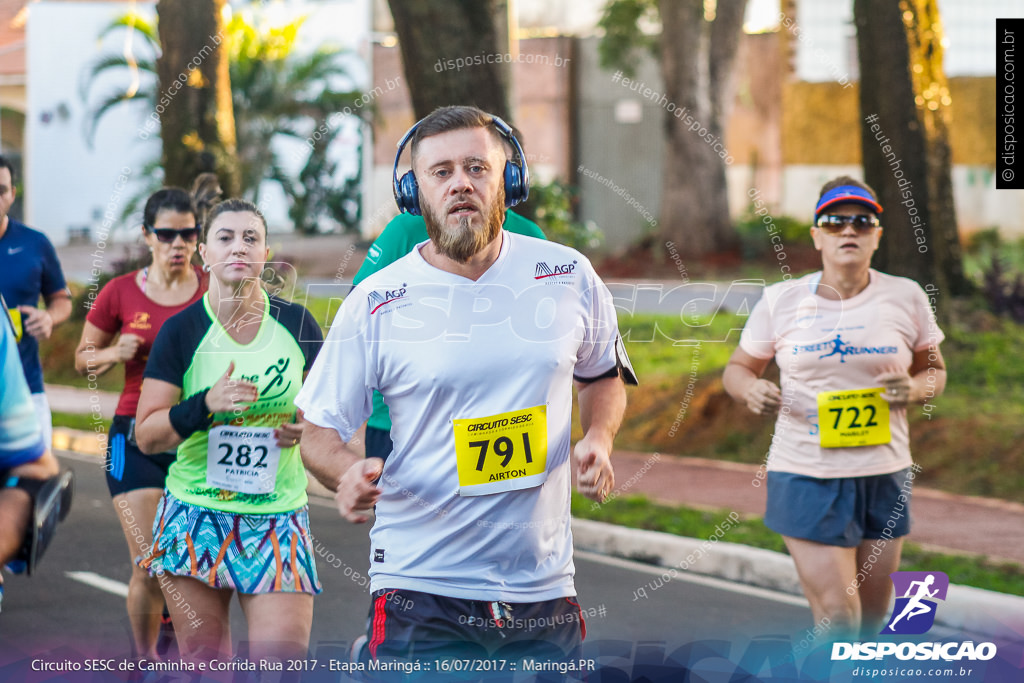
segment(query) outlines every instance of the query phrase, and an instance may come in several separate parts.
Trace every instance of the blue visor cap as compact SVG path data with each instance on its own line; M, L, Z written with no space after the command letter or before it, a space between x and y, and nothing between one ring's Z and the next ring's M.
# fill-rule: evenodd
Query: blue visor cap
M880 204L872 198L870 194L862 188L855 186L845 185L834 188L823 195L818 202L815 209L815 221L829 207L837 204L848 203L858 204L869 208L876 214L880 214L883 210Z

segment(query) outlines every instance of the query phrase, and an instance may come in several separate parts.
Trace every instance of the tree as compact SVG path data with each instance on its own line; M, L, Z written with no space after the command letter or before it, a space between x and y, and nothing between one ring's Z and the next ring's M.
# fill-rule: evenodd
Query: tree
M156 100L156 59L159 54L159 37L155 22L148 21L146 17L136 12L131 12L116 18L102 30L98 37L101 41L112 33L128 32L125 43L128 49L102 56L85 70L79 86L79 96L83 102L88 103L95 82L103 73L129 71L130 79L127 88L118 87L100 97L98 103L90 107L88 115L84 119L84 132L88 145L92 147L97 126L109 110L126 104L137 103L144 106L151 112L147 127L142 133L147 140L151 128L155 130L160 117L155 110Z
M635 48L648 48L659 59L665 98L674 108L666 110L664 129L666 145L658 232L665 240L687 245L690 253L697 256L735 250L739 238L730 218L725 170L727 154L719 143L724 138L724 126L733 94L731 83L747 0L718 0L717 4L699 0L609 0L600 23L605 32L600 48L602 65L632 75L635 68ZM640 28L644 24L661 24L660 36L646 35Z
M886 233L874 262L881 270L908 277L953 296L969 293L970 285L964 274L951 182L951 155L948 137L950 96L942 65L942 29L936 0L854 0L854 8L860 71L861 134L865 180L876 189L885 211L881 217Z
M371 117L373 107L351 106L363 103L362 93L355 89L336 89L339 84L352 82L341 60L347 55L331 48L320 49L307 56L296 56L294 48L304 18L276 25L247 20L240 13L232 19L228 32L231 39L231 73L243 187L246 194L258 202L262 179L278 181L290 201L289 213L298 231L317 232L320 216L331 217L347 229L357 229L362 163L355 163L355 173L339 183L334 181L338 163L330 160L328 150L341 132L346 121L360 121L355 114L344 114L343 110L360 112ZM290 175L270 142L276 135L303 141L308 154L296 180Z
M341 129L334 127L318 138L310 138L312 147L308 160L296 179L284 171L275 159L272 164L271 177L279 183L290 199L289 216L298 230L307 233L317 232L319 225L319 217L325 215L335 220L347 230L358 230L361 216L361 196L362 164L357 164L356 173L345 178L340 185L325 183L324 178L334 178L338 164L328 156L328 150ZM361 158L362 144L360 140L358 157Z
M361 163L356 165L355 176L334 182L337 164L328 161L328 149L348 120L357 121L357 116L340 113L344 108L370 117L371 107L352 105L364 102L361 91L333 87L351 80L343 63L346 53L324 48L309 55L294 55L295 42L304 18L271 25L237 12L224 30L228 46L229 68L239 162L240 193L236 193L258 202L262 180L278 181L290 202L289 214L300 232L317 232L321 216L329 217L348 229L358 228ZM134 31L142 40L130 61L121 53L104 56L85 71L81 88L82 98L87 100L95 82L102 74L129 71L137 75L138 85L109 92L98 99L86 121L86 134L90 139L103 115L112 108L128 103L142 103L152 112L143 129L144 134L161 132L156 121L156 56L161 53L157 27L133 12L115 20L102 31L101 38L116 32ZM308 152L297 179L271 143L278 135L303 141Z
M508 57L508 0L389 0L415 116L422 118L438 107L456 104L476 106L511 122L509 92L511 78Z
M156 110L160 117L163 147L162 160L166 184L187 187L200 172L211 171L216 172L227 195L236 197L240 190L234 119L225 35L224 12L226 0L158 0L157 7L161 53L156 63L159 86L159 94Z

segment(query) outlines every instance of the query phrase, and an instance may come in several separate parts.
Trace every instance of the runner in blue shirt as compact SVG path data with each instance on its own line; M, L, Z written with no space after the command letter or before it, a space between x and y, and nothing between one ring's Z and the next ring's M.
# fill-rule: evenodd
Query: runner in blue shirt
M61 487L57 461L42 441L41 431L18 359L13 329L4 305L0 305L0 421L0 521L0 564L15 559L27 562L29 570L45 548L53 527L44 523L40 533L33 533L29 526L40 520L54 524L60 513L59 491ZM46 514L48 501L59 505L52 518ZM69 495L63 508L65 515L71 500ZM3 584L0 578L0 600L3 595Z
M16 196L14 170L9 160L0 155L0 291L9 307L15 330L20 358L42 431L43 441L49 448L52 434L50 409L45 397L39 351L39 341L50 338L53 327L68 319L71 312L71 300L55 249L45 235L11 218L8 212ZM37 307L41 296L45 302L45 308Z

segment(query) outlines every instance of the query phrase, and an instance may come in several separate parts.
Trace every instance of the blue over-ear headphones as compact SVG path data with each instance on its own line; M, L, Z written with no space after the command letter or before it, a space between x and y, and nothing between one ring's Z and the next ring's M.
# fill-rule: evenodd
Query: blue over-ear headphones
M529 171L523 150L510 126L497 116L491 116L491 121L501 135L511 143L520 159L518 163L507 160L504 169L505 208L509 208L527 200L529 193ZM422 122L422 118L404 134L398 144L393 173L393 189L395 200L400 211L415 215L420 215L418 187L413 171L408 171L400 179L397 174L399 160L406 145Z

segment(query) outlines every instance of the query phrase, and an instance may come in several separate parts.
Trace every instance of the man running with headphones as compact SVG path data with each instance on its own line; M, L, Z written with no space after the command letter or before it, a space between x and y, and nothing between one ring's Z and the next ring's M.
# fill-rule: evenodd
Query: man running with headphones
M429 239L424 219L417 206L394 217L370 247L365 259L353 279L353 286L357 285L371 275L411 252L416 245ZM373 393L373 411L366 424L365 435L365 452L367 457L377 457L386 460L394 447L390 435L392 425L389 412L379 392ZM547 239L540 227L535 223L510 210L506 209L502 229L515 233L543 239ZM505 141L506 149L511 149L511 144Z
M368 622L369 654L375 661L404 660L427 665L436 658L500 656L555 660L576 657L585 632L574 586L569 501L573 471L581 494L602 501L615 484L609 455L625 406L624 382L637 382L619 338L612 298L586 258L571 248L501 230L504 209L526 199L530 184L523 151L506 123L475 108L459 106L437 109L407 132L398 149L410 142L413 171L393 180L400 210L423 213L430 239L358 285L346 299L296 402L309 422L301 443L305 464L319 480L334 491L340 514L353 523L365 522L375 507L370 556L372 601ZM379 390L392 411L394 450L387 460L359 457L344 445L370 415L372 390ZM569 453L573 380L578 388L583 437ZM507 160L506 141L519 158Z

